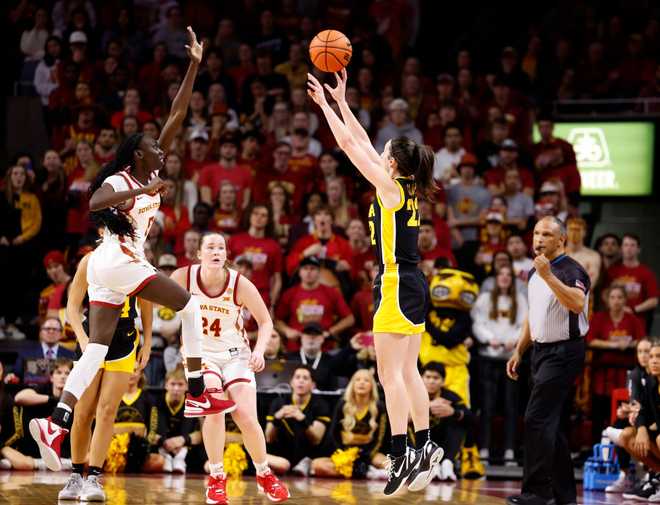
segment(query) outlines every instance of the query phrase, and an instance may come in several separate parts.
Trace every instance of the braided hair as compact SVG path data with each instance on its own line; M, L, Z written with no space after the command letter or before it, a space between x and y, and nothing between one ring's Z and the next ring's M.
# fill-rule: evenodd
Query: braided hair
M92 183L89 190L90 197L95 191L101 187L106 179L122 170L128 166L134 167L134 153L140 146L143 137L143 133L135 133L126 138L118 148L115 159L106 164L98 174ZM115 208L106 208L101 210L90 212L90 217L95 226L107 228L113 234L135 238L135 230L131 222L126 215Z

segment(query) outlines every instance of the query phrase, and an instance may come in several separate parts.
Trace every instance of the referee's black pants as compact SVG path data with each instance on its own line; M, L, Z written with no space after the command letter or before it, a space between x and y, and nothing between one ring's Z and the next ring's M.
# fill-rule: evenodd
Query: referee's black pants
M557 505L575 502L577 494L573 468L567 436L569 415L572 404L575 380L583 369L585 354L584 341L579 339L546 344L534 343L531 367L532 381L532 389L525 415L525 450L522 493L530 493L547 500L555 498Z

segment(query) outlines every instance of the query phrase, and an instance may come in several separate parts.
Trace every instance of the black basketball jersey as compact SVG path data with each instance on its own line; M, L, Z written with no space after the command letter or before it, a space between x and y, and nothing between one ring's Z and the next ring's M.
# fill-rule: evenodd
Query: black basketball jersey
M412 177L401 177L394 180L400 189L401 200L398 206L390 209L385 208L379 197L375 198L370 207L369 214L369 222L371 242L375 249L377 260L380 265L390 265L399 264L416 266L420 260L418 249L419 216L417 207L416 184Z
M130 330L134 329L135 325L135 320L137 317L137 297L132 296L125 298L124 302L118 323L117 328L120 329Z

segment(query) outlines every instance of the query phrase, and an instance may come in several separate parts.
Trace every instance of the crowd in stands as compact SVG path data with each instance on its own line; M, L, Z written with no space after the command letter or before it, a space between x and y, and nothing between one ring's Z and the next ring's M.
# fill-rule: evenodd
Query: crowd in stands
M387 448L387 418L376 375L373 343L371 282L377 272L366 217L374 191L336 146L333 136L305 92L308 71L333 84L333 76L315 71L306 55L309 42L319 30L329 26L342 31L354 42L347 94L349 104L380 152L388 139L403 135L432 146L436 152L434 176L439 186L435 201L419 201L421 269L429 279L431 299L419 362L431 400L432 436L449 454L441 478L480 473L478 459L516 465L521 457L519 431L524 387L506 378L505 369L527 312L526 279L532 267L531 231L537 219L550 214L568 222L567 252L586 268L593 284L591 329L586 337L594 356L578 388L587 388L588 402L578 406L592 422L594 442L609 421L611 389L626 387L626 369L634 365L635 347L647 337L658 298L656 274L639 260L641 240L633 234L599 236L594 250L587 246L591 226L579 214L581 182L573 146L553 133L554 119L543 106L553 99L657 96L660 92L660 35L658 19L650 15L626 24L621 16L586 7L577 32L555 33L532 23L522 43L504 46L490 61L467 45L456 48L441 66L431 61L439 48L423 49L417 41L431 20L423 17L423 2L399 0L297 2L293 0L214 2L116 2L19 0L9 10L20 77L40 101L50 144L44 153L16 152L6 172L0 197L0 263L7 265L1 299L0 339L19 340L38 332L38 343L22 348L16 362L5 362L0 397L0 468L31 469L43 466L25 428L27 420L49 410L61 392L75 344L66 316L67 289L80 259L95 246L99 233L90 223L87 190L103 165L112 159L121 141L138 130L157 138L183 74L187 24L191 24L207 45L183 128L167 152L161 175L168 187L146 243L147 258L164 273L196 262L201 235L210 230L225 233L232 264L255 284L270 309L276 326L266 356L268 363L298 362L287 378L291 390L260 406L273 469L328 476L382 476ZM179 315L165 307L154 307L152 359L144 372L136 371L117 415L116 434L131 432L129 471L185 471L186 464L201 472L205 461L198 424L183 420ZM240 433L227 416L228 443L240 444ZM248 332L257 329L245 312ZM318 392L340 390L340 397Z

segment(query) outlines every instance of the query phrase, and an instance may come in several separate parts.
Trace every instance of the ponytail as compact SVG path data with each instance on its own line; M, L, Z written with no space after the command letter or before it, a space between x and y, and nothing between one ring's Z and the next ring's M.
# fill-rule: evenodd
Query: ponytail
M143 136L142 132L131 135L124 140L118 149L115 159L106 164L98 174L92 183L89 190L90 197L95 191L101 187L106 179L122 170L128 166L132 167L134 163L134 152L139 148ZM124 213L115 208L106 208L98 211L90 212L90 218L96 227L105 227L112 233L119 236L125 236L135 239L135 230L131 222Z
M392 140L390 149L392 157L396 160L399 173L403 176L414 176L417 188L417 192L419 196L429 201L433 201L438 188L433 178L433 169L435 158L434 153L430 146L418 144L414 141L406 137L400 137Z

